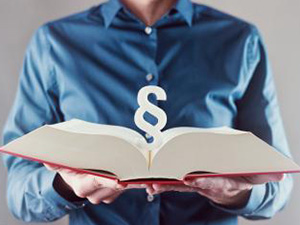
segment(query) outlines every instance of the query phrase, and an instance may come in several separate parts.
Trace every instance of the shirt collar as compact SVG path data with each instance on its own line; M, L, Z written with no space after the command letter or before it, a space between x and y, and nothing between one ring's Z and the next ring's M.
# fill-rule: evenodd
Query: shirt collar
M193 12L193 6L191 0L177 0L174 7L185 19L189 26L192 26Z
M104 19L104 23L106 28L110 25L112 21L120 9L125 6L119 1L121 0L109 0L103 4L101 8ZM192 25L193 9L193 8L191 0L177 0L177 1L173 7L175 9L182 15L190 27Z
M118 0L109 0L103 4L101 8L104 20L104 23L106 28L109 27L109 26L114 18L118 12L123 6L123 4Z

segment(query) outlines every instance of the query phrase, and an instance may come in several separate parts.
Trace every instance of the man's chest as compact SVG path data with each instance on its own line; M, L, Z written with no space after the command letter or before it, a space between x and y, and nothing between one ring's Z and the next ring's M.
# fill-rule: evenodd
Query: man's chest
M121 35L121 39L116 36L112 36L105 41L92 38L84 48L78 43L70 43L69 50L58 56L55 65L59 87L59 98L61 109L65 120L76 118L99 123L120 125L136 129L133 119L135 111L138 107L137 100L137 93L143 87L149 85L156 85L162 87L167 92L167 102L152 102L163 109L169 118L166 128L178 126L196 126L200 127L223 126L233 126L237 110L234 102L243 94L246 87L241 80L241 52L235 51L230 47L224 48L224 43L213 38L209 40L206 35L196 38L194 34L183 37L170 32L166 33L161 32L152 37L146 36L137 37ZM155 123L155 119L148 116L149 120Z

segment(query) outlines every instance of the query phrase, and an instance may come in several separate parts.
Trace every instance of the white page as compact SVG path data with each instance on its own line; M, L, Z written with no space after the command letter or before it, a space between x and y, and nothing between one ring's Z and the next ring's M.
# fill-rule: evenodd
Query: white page
M198 133L194 130L189 133L179 135L172 139L162 147L154 157L151 167L151 176L160 177L166 177L178 179L182 179L187 173L201 171L220 174L253 173L263 173L289 171L299 171L300 167L291 160L279 153L273 148L266 143L250 133L244 132L232 134L231 132L225 134L221 132L204 132L200 129Z
M143 154L134 146L124 140L110 135L88 134L70 132L50 126L46 125L30 133L9 143L8 145L4 146L4 150L33 158L66 166L74 168L94 170L104 170L115 174L121 179L128 179L142 176L148 173L148 163Z
M125 127L110 125L92 123L77 119L73 119L68 121L51 125L50 126L54 128L69 132L74 132L80 134L108 135L119 138L124 140L131 144L137 148L137 150L141 151L147 160L148 160L148 153L146 150L146 145L147 143L144 137L134 130Z
M4 150L26 156L75 168L94 170L103 170L116 174L120 180L126 180L142 178L167 178L182 179L187 173L202 171L224 174L241 173L254 173L284 171L295 171L300 169L294 162L278 153L270 146L250 133L226 128L213 128L209 129L193 128L174 128L164 132L164 141L167 141L154 156L152 167L148 171L148 162L146 153L138 149L139 145L147 146L142 136L136 132L122 127L89 123L77 120L74 120L54 125L46 125L24 136L13 141L4 147ZM131 139L138 140L143 139L139 144Z

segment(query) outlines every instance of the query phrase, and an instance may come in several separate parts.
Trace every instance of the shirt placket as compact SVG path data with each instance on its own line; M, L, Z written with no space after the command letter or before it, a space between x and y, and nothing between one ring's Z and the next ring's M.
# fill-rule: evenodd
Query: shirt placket
M147 43L147 48L148 56L146 66L146 70L145 79L146 85L153 85L157 86L159 81L159 78L158 67L155 61L156 57L157 47L157 28L149 26L145 26L144 29L145 39L146 37L145 43ZM154 125L156 121L153 117L148 115L149 114L145 114L145 119L149 122ZM148 97L152 104L157 105L157 101L153 94ZM146 133L144 134L146 138L150 143L152 141L152 137Z
M145 52L148 56L145 63L145 69L146 73L143 75L144 77L145 86L149 85L153 85L158 86L159 84L159 77L158 66L156 62L157 44L158 43L157 38L157 28L154 26L144 26L143 31L145 39ZM147 194L146 198L147 202L147 206L149 207L149 212L152 216L151 220L151 224L159 224L160 204L160 196L158 195L152 196ZM152 124L156 124L156 119L148 114L144 114L145 120ZM154 95L149 95L149 99L152 104L157 105L158 103ZM149 143L152 141L152 137L148 134L144 133L145 137Z

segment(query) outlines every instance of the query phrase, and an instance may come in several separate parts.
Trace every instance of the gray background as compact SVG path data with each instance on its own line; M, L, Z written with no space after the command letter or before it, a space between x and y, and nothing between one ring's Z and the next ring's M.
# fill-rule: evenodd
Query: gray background
M204 0L200 2L215 6L220 9L243 18L256 24L261 31L267 44L269 53L272 63L283 117L285 126L292 152L297 162L300 162L300 139L298 135L300 132L300 106L298 101L300 96L300 65L299 61L300 47L300 16L299 12L300 8L300 0L290 0L286 1L280 0ZM21 66L25 48L33 32L38 26L47 21L61 17L85 9L102 1L100 0L48 0L0 0L0 127L2 127L6 118L14 97L16 89L17 79ZM242 219L240 224L247 225L255 224L274 225L280 225L285 224L294 225L299 224L300 218L300 192L298 191L300 187L300 176L296 175L295 186L291 201L284 211L280 213L271 220L259 222L249 222ZM6 177L5 170L0 162L0 225L19 225L23 223L17 221L12 217L8 211L5 200L5 183ZM67 224L67 218L55 223L57 225Z

